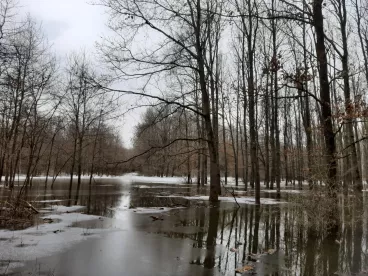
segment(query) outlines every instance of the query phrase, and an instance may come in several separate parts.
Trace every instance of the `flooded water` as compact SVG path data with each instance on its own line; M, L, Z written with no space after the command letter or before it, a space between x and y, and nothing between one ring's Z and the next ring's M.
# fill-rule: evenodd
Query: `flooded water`
M84 240L63 251L48 257L30 261L12 275L87 275L91 276L112 275L143 276L234 275L368 275L368 236L366 199L365 194L360 199L349 197L343 200L349 204L341 215L341 226L338 233L333 236L312 229L307 222L313 218L300 211L291 199L302 195L286 192L282 192L281 203L258 206L251 204L240 204L240 208L232 202L222 202L217 206L210 206L208 201L188 199L184 197L209 194L206 188L198 189L196 185L133 183L125 183L118 179L96 179L90 190L86 180L78 195L74 189L70 195L68 188L68 180L58 180L52 189L44 189L44 182L36 183L27 193L27 198L36 208L45 208L51 205L79 205L86 206L85 213L96 215L102 217L91 221L75 222L73 227L81 228L81 233L87 235L89 229L116 229L101 236ZM263 191L262 198L272 199L276 194ZM0 187L0 197L6 197L8 192ZM163 207L174 208L166 212L161 212ZM239 187L239 195L245 195ZM143 208L152 208L150 212Z

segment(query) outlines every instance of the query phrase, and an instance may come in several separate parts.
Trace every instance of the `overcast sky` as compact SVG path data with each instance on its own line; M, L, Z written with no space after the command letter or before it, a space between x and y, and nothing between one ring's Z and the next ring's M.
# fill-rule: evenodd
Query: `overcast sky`
M90 5L91 0L18 0L21 7L22 14L28 13L38 21L42 23L43 31L51 44L54 51L60 59L63 59L68 53L85 49L87 53L96 54L95 42L100 40L101 36L107 33L107 26L106 28L107 16L102 7ZM140 117L140 112L134 112L125 116L117 126L119 132L126 146L131 146L131 142L134 126Z

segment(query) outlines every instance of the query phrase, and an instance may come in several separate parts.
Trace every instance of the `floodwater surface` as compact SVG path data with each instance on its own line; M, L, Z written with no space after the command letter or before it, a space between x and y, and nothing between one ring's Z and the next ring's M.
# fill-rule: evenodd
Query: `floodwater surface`
M343 199L350 204L341 215L342 224L338 232L332 237L308 226L309 220L316 219L298 209L293 198L304 196L288 191L283 191L279 204L275 199L276 193L262 192L262 198L271 199L273 204L258 206L251 204L237 204L227 201L213 206L203 199L191 200L190 196L208 195L207 187L198 189L196 185L133 183L126 183L117 178L95 179L91 188L85 179L78 194L74 188L70 194L68 180L57 180L53 188L44 188L44 183L36 181L26 194L27 200L37 208L47 208L51 205L79 205L86 206L83 213L100 216L97 220L76 222L71 226L79 228L84 235L88 235L89 229L115 229L101 235L84 240L54 255L26 262L25 266L14 271L12 275L98 276L105 275L147 276L234 275L368 275L368 241L366 199L364 195L358 200L354 197ZM233 193L242 196L253 196L243 192L241 187L235 189ZM5 197L10 192L0 188L0 196ZM1 264L10 260L0 260L0 274Z

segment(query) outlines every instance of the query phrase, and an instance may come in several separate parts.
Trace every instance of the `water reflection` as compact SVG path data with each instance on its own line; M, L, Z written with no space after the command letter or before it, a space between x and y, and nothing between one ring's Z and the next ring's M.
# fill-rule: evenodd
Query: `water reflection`
M341 225L339 232L332 235L317 231L308 224L309 218L307 214L296 210L296 205L290 204L257 206L251 205L242 205L238 209L233 203L222 203L218 206L212 207L205 202L192 201L177 197L167 197L173 194L177 196L207 194L207 189L199 189L195 186L182 186L140 183L125 184L116 179L96 180L92 187L83 182L79 194L72 193L73 204L84 205L87 213L112 218L111 225L125 219L124 224L139 220L132 231L141 231L162 237L151 245L161 252L160 261L171 256L170 246L174 243L189 255L185 257L178 257L182 263L191 266L183 275L192 269L201 274L186 274L190 275L235 275L235 269L248 266L253 268L249 271L261 275L367 275L368 265L367 212L365 207L366 197L359 200L351 197L343 198L340 203L347 205L340 217ZM63 204L70 201L69 193L63 180L55 182L53 189L44 189L44 185L35 183L26 193L27 200L33 202L37 208L47 207L51 204ZM186 207L163 214L163 220L152 222L147 214L134 214L134 207ZM7 196L7 192L2 190L0 196ZM271 193L265 193L263 197L272 197ZM131 221L125 220L128 215L133 216ZM287 200L290 195L285 193L283 200ZM151 275L162 275L153 270ZM156 265L155 269L160 270L160 265ZM192 250L188 250L188 241ZM151 258L148 254L144 258Z
M206 250L206 255L203 265L207 268L211 268L215 267L216 262L215 261L216 250L217 238L217 234L219 218L219 209L217 206L215 207L210 208L209 218L209 222L207 234L206 244L207 252Z

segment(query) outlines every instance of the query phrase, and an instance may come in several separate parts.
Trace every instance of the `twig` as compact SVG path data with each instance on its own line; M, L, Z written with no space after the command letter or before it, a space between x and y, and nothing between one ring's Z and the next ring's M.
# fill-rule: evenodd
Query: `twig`
M238 202L237 201L235 194L234 188L232 186L232 191L229 191L227 187L223 184L222 185L226 191L230 193L233 197L235 201L236 205L237 203L238 208L240 208L240 206Z
M3 275L7 275L7 274L10 264L11 261L9 259L8 264Z

